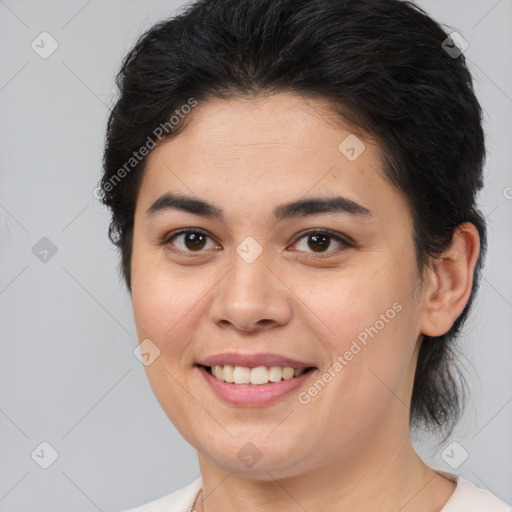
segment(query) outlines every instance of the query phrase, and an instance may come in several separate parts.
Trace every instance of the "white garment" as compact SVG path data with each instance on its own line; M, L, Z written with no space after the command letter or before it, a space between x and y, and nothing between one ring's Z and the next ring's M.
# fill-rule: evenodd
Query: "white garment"
M490 492L477 487L472 483L457 475L436 469L435 471L445 477L453 481L457 484L454 492L440 512L512 512L512 509ZM159 498L139 507L123 511L124 512L194 512L193 505L202 486L202 477L199 477L188 485L176 491Z

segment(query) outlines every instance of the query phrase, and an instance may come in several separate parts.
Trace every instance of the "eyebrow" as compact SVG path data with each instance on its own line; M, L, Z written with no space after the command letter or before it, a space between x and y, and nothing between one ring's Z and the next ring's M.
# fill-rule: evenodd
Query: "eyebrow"
M291 218L308 216L312 215L330 213L345 213L364 218L372 218L373 216L370 210L359 204L347 198L339 196L332 197L317 197L285 203L274 208L273 212L274 220L279 221ZM181 211L208 218L217 218L224 223L224 218L222 209L204 200L188 196L167 192L158 198L146 211L146 215L150 216L163 211L172 209Z

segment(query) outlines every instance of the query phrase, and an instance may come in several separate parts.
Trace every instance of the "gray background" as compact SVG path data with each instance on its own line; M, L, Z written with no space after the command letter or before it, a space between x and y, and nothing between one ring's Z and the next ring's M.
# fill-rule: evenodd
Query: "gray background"
M50 1L0 0L0 106L0 340L0 512L63 511L116 511L143 503L183 486L199 475L195 450L183 440L155 400L141 364L132 353L137 344L130 299L117 274L117 254L107 238L108 213L91 194L100 176L102 147L108 110L114 100L114 78L123 57L141 33L183 3L178 1ZM470 43L467 52L477 93L485 111L485 128L488 138L487 185L479 200L489 224L489 252L476 309L466 326L465 350L472 394L463 421L448 442L438 445L426 436L414 441L423 457L435 467L458 473L512 504L512 275L510 271L512 199L511 145L512 93L512 1L429 0L417 2L438 20L455 28ZM43 30L49 32L60 46L45 60L30 46ZM32 250L46 236L58 250L43 263ZM58 453L58 459L46 470L38 465L51 462L51 450L39 444L46 440ZM460 464L466 450L469 458L454 470L444 459Z

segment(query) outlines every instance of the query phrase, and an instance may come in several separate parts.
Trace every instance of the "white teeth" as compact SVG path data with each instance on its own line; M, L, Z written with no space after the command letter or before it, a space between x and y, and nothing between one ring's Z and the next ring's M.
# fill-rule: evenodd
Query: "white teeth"
M249 384L250 380L251 370L246 367L236 366L234 367L233 378L233 382L236 384ZM217 378L220 378L219 377L217 373ZM222 376L220 380L223 380Z
M212 369L213 375L220 379L221 380L223 380L223 367L221 366L213 366Z
M272 366L269 370L269 380L272 382L279 382L282 378L282 367Z
M283 370L283 379L288 380L294 377L294 368L288 367L284 367Z
M257 385L263 384L267 384L269 380L269 372L267 368L263 366L258 367L250 369L250 383Z
M289 367L281 367L273 366L269 367L261 366L253 368L238 366L224 365L216 365L211 367L212 375L218 379L229 383L240 384L246 384L261 385L269 382L278 382L282 380L289 380L302 374L305 370L304 368L296 369Z
M230 365L225 365L223 368L223 379L225 382L232 383L234 382L234 367Z

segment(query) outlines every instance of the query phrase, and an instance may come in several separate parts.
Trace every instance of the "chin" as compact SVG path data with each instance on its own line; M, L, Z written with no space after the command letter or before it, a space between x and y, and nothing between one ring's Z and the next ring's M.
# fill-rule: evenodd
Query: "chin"
M273 430L265 428L265 432L253 436L246 430L239 437L230 431L233 437L226 436L212 440L208 440L210 444L200 443L194 445L199 453L208 458L224 471L235 474L244 475L263 480L271 480L279 474L283 477L301 473L303 469L300 460L307 456L306 452L301 454L299 450L308 444L303 441L285 444L286 436L277 436L273 439L269 439L268 434Z

